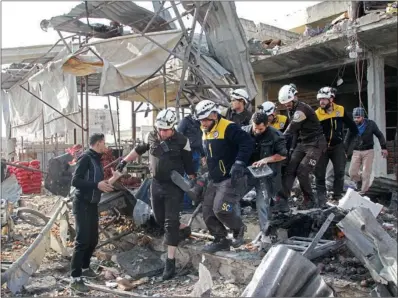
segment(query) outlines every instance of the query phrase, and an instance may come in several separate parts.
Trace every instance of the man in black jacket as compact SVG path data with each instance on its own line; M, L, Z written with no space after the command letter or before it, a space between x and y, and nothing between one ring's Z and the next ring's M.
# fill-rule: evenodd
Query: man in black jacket
M313 171L320 157L326 149L326 142L321 125L313 109L308 105L298 100L297 95L297 91L295 87L291 85L285 85L280 90L278 96L279 102L285 106L289 112L289 124L284 133L285 137L293 139L292 144L293 151L291 155L290 161L287 166L282 188L275 200L274 211L281 211L286 212L290 210L286 200L290 197L295 178L297 177L304 197L303 208L311 208L314 204L315 200L311 186L310 175Z
M382 151L381 152L383 158L387 158L388 154L385 138L375 122L369 119L365 118L365 109L358 107L353 109L353 116L359 132L359 137L354 149L349 170L349 173L351 180L357 183L361 194L365 194L368 190L370 186L370 179L373 167L374 151L374 143L373 136L376 136L379 140ZM362 178L358 173L362 165ZM362 181L362 185L360 185L359 181Z
M256 206L259 218L260 228L260 235L256 237L255 246L267 241L267 234L269 225L270 215L269 209L270 205L270 201L281 188L281 173L282 161L286 159L287 155L286 142L282 133L271 125L268 121L268 116L262 112L255 112L252 117L252 125L242 127L243 130L250 134L255 144L255 148L248 163L254 167L260 167L268 164L273 172L272 175L262 178L254 178L250 173L248 184L250 189L255 187L256 193Z
M159 112L155 122L156 130L148 134L148 139L142 144L135 147L121 162L116 169L121 171L128 162L133 161L139 156L149 151L149 165L153 180L151 186L151 203L155 218L159 225L164 226L165 232L165 243L168 247L167 258L162 278L165 280L172 278L175 274L175 254L177 246L180 240L179 230L180 224L180 220L179 216L184 193L179 187L172 182L171 177L171 173L174 169L182 175L187 174L191 179L195 179L195 172L193 168L191 148L188 139L174 129L176 122L176 115L174 111L170 109L166 109Z
M74 251L72 256L71 265L71 288L78 292L89 292L88 288L80 277L91 278L96 278L95 272L89 267L91 258L98 242L98 226L99 222L98 211L98 204L100 200L102 192L109 192L113 191L112 184L121 176L116 172L109 181L104 180L104 175L103 168L101 164L101 155L106 149L104 135L96 133L92 135L89 140L90 148L79 157L75 171L73 175L71 184L75 189L73 204L73 212L75 219L75 225L76 235Z
M237 124L227 120L220 115L217 105L213 101L207 100L203 100L195 106L195 116L201 123L203 134L203 144L206 155L210 181L204 194L203 209L203 218L210 232L215 238L213 243L205 246L204 251L213 253L222 250L226 251L230 250L231 242L226 238L227 234L226 226L233 232L233 237L232 246L236 248L244 243L244 238L245 226L237 210L238 205L240 200L243 196L246 189L245 178L246 167L253 150L254 143L249 134L242 130Z
M197 173L200 167L200 162L205 163L205 155L204 150L202 144L202 133L199 122L193 116L194 109L192 107L192 113L183 118L180 122L177 127L177 131L184 135L187 139L188 138L190 143L192 154L194 170ZM192 208L192 203L187 194L184 194L184 209L188 209Z
M343 106L338 105L334 103L336 89L329 87L323 87L318 92L317 96L320 106L315 112L322 126L325 137L328 145L325 153L320 158L315 169L318 207L326 207L326 171L329 160L332 161L334 173L333 192L333 200L338 201L342 196L344 188L345 167L348 150L358 134L358 130L355 123L347 113ZM343 126L346 125L349 129L345 143L343 140Z

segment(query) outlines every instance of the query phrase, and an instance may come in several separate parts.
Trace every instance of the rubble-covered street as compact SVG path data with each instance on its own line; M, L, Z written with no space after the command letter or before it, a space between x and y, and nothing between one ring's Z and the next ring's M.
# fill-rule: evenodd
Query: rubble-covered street
M184 296L190 294L199 278L195 254L199 254L204 241L193 236L182 244L180 257L176 257L179 262L177 278L165 282L161 281L159 274L162 268L162 239L157 230L135 228L133 222L123 216L105 230L110 238L129 231L134 231L114 243L105 245L98 249L93 260L93 266L100 274L98 278L90 282L100 287L90 292L90 296L112 297L116 295L161 296ZM338 249L313 260L325 282L329 284L339 297L359 297L368 296L376 284L368 270L352 253L345 245ZM39 268L31 277L20 293L16 296L49 296L53 297L70 295L68 288L68 282L70 267L70 257L63 256L52 249L47 249L44 259ZM41 231L41 227L34 227L15 217L15 228L13 240L9 241L2 241L2 270L6 269L24 253ZM215 262L207 253L204 258L210 258L211 265L207 267L213 275L213 284L211 290L211 296L218 297L239 297L248 283L232 276L221 267L217 269L212 268ZM231 253L230 267L234 269L233 261L240 266L242 275L252 275L265 253L257 253L243 247ZM50 195L22 196L20 202L22 206L37 210L50 217L57 198ZM150 260L153 270L149 270L147 266L136 267L135 278L131 277L125 269L127 264L117 257L121 252L125 253L140 248L137 258L137 251L133 254L139 262L149 258L153 258L152 251L158 260ZM394 215L383 210L378 217L378 221L393 239L397 241L397 221ZM258 228L255 209L247 206L242 208L244 221L249 231L246 236L248 240L252 238ZM193 221L192 230L201 233L206 233L202 220L198 218ZM106 226L110 219L107 213L103 211L101 218L101 226ZM13 297L7 288L2 286L2 297ZM217 253L215 258L223 259L222 253ZM248 252L253 256L249 263L247 256ZM182 221L189 219L189 214L185 214ZM101 234L102 242L106 240L105 235ZM51 233L57 233L57 228L53 228ZM71 223L74 217L70 212ZM68 242L69 250L73 243Z

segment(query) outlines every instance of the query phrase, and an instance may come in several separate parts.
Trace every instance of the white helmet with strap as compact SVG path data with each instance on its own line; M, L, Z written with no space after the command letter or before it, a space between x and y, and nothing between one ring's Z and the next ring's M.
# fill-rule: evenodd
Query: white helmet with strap
M323 99L328 99L335 98L335 94L336 90L334 88L330 87L324 87L320 89L317 94L317 98L318 100Z
M250 102L249 97L249 96L246 90L242 89L236 89L231 92L230 95L233 99L238 99L236 100L242 99L244 100L246 104Z
M156 128L161 129L172 129L175 125L177 120L175 111L174 111L170 109L165 109L161 111L160 111L157 116L155 122L155 124Z
M269 101L264 102L261 106L260 106L262 110L262 112L266 114L268 116L272 115L276 110L276 107L274 103Z
M298 92L294 85L290 84L292 85L285 85L279 90L278 99L281 104L285 104L294 100L295 97Z
M212 112L216 112L219 113L217 106L217 104L210 100L202 100L196 105L195 110L195 116L197 120L202 120L208 117Z

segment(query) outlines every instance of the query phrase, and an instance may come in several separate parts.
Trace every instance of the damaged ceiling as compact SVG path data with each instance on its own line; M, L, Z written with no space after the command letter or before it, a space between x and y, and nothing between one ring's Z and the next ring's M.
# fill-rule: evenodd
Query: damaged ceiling
M281 47L276 55L270 56L252 56L251 61L255 72L264 74L264 81L280 80L297 76L321 71L334 68L347 63L354 63L356 59L350 59L346 48L349 43L347 35L351 29L348 26L348 20L336 25L336 32L330 31L317 36L302 40L287 46ZM371 14L359 19L354 27L357 32L358 40L363 48L377 52L385 52L390 55L397 52L397 23L396 18L388 15Z

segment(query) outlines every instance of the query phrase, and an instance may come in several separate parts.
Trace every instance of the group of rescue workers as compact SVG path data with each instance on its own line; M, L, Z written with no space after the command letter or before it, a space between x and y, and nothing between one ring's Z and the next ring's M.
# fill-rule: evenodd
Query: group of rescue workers
M165 232L164 242L167 247L167 257L163 274L163 280L171 279L176 273L175 260L176 249L182 238L181 231L187 227L179 222L184 193L171 179L171 172L176 171L196 183L200 163L207 166L209 181L205 188L202 205L203 219L214 240L203 248L205 252L229 251L231 246L237 248L243 244L246 227L241 219L240 202L244 195L254 188L256 192L256 203L261 233L255 238L260 244L269 241L269 226L272 213L290 211L288 203L296 177L303 192L303 208L326 208L327 196L325 181L326 169L330 159L334 172L333 199L338 200L343 196L346 157L353 155L349 174L356 183L362 181L361 192L365 193L370 185L370 175L374 152L373 134L379 138L383 157L387 156L385 138L372 120L365 118L365 110L360 107L354 109L352 119L342 105L335 104L336 90L330 87L322 87L317 94L319 108L315 111L306 103L299 101L296 85L290 84L279 89L278 102L287 109L288 117L278 114L275 104L269 101L264 102L253 115L248 108L251 101L246 91L240 88L231 92L231 106L223 116L217 104L210 100L201 100L192 110L192 114L182 119L176 130L177 118L173 109L165 109L159 112L156 118L154 130L118 164L111 180L118 180L116 172L121 172L127 163L135 160L144 153L149 152L149 165L152 176L151 193L151 203L155 219ZM77 288L85 288L80 276L93 276L89 268L89 260L98 241L98 216L94 203L98 204L101 192L108 192L112 190L111 182L103 180L103 172L98 158L105 147L104 135L90 137L90 148L79 160L72 183L77 189L74 205L77 233L74 256L72 260L72 285ZM247 166L261 167L267 164L273 173L263 178L254 178ZM311 179L312 172L316 180L316 195L312 192ZM344 140L344 124L349 129ZM359 167L363 165L362 178L359 174ZM228 239L228 231L232 232L232 239Z

